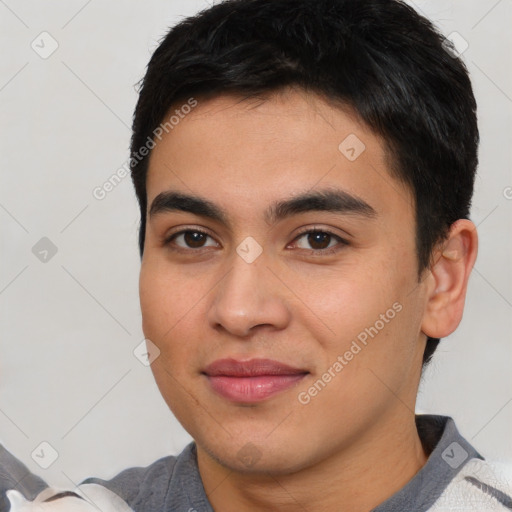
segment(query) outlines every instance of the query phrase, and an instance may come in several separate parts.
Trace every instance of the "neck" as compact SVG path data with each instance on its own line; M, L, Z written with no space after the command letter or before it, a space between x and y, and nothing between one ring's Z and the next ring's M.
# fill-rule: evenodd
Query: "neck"
M414 415L409 410L392 419L380 421L367 431L363 439L333 454L328 458L292 474L246 473L235 472L221 465L198 446L197 450L199 470L208 499L216 512L266 512L278 509L282 512L294 512L298 510L322 510L326 512L353 512L370 511L390 497L407 484L424 465L428 457L424 450L416 428Z

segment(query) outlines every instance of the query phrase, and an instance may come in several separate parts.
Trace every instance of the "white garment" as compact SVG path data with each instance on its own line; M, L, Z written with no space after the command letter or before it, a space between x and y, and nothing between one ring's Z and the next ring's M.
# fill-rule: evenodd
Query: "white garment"
M96 484L83 484L70 491L79 496L65 495L58 497L59 494L67 491L65 490L48 487L38 494L34 501L27 501L19 491L15 490L10 490L6 492L8 498L11 506L9 512L99 512L133 512L131 508L117 495L103 486Z
M428 511L433 512L499 512L512 511L512 471L503 464L475 458L471 458L461 469L434 504Z

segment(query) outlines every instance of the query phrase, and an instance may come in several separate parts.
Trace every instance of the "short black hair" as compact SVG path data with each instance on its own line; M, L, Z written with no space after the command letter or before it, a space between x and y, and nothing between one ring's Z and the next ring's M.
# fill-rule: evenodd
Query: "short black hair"
M230 93L246 97L270 94L290 86L320 95L332 104L349 106L372 132L382 137L391 158L390 170L393 176L409 187L415 199L416 243L419 283L423 272L431 265L434 246L445 239L453 222L469 216L478 156L479 137L475 101L467 69L451 44L428 20L401 0L226 0L181 21L164 36L149 63L143 80L134 114L131 144L131 173L140 208L139 252L143 255L147 210L146 178L150 153L142 157L140 149L147 145L173 105L192 97L208 98ZM423 359L424 366L429 362L440 340L428 337Z

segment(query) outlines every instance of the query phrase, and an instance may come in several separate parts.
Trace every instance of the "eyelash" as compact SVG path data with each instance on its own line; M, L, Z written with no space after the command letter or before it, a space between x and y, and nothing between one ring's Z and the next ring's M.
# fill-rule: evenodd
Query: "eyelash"
M335 239L339 242L337 246L323 249L310 249L309 255L316 256L323 256L335 254L350 244L347 241L334 233L328 230L317 228L310 228L301 232L294 238L293 242L295 242L303 236L308 234L321 233L329 236ZM202 247L197 249L192 248L174 247L173 248L172 243L177 237L186 233L199 233L209 237L214 238L207 232L198 228L191 229L186 229L176 232L164 239L163 244L165 246L176 252L184 252L189 253L190 251L197 252L201 251ZM308 249L303 249L304 251L308 251Z

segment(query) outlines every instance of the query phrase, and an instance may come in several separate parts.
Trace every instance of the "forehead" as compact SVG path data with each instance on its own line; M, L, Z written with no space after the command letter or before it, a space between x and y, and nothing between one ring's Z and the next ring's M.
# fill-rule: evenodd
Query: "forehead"
M317 95L300 90L288 89L263 97L243 97L235 95L224 95L204 100L197 98L197 105L161 136L150 156L147 180L148 208L159 192L170 190L211 198L216 203L252 214L277 200L321 188L336 188L363 199L377 211L402 210L400 214L413 211L412 196L408 188L391 175L387 151L383 140L366 127L348 107L335 106ZM170 115L181 108L176 103L171 110Z

